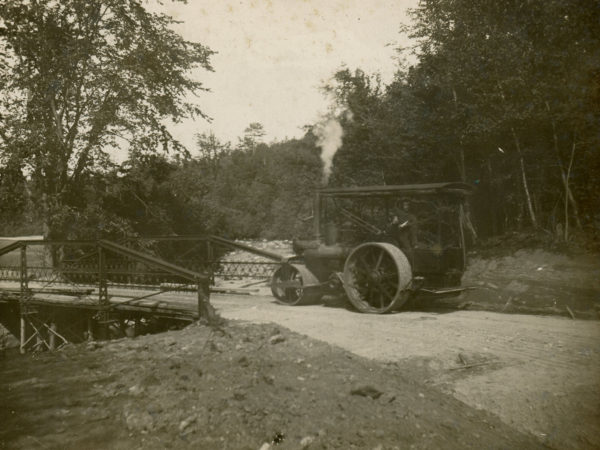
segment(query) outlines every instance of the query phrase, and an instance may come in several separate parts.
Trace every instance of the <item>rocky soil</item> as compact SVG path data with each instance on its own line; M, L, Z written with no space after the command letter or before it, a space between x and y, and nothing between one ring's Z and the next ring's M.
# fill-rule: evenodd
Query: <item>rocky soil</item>
M595 320L600 299L600 260L592 255L567 256L541 251L522 251L506 256L473 255L464 282L476 288L453 300L414 303L409 311L385 316L367 316L350 311L342 301L296 308L277 305L268 294L268 285L252 285L252 296L214 295L213 304L226 320L221 326L194 325L166 333L65 347L61 352L19 355L9 350L0 361L0 448L23 449L48 448L96 449L167 448L235 449L320 448L402 449L409 448L600 448L600 328ZM285 253L288 243L282 241L276 249L265 242L264 248ZM222 280L226 285L247 284L248 280ZM561 316L542 318L530 313Z
M193 325L183 330L130 339L73 346L55 354L30 355L5 359L1 364L0 448L109 448L113 449L152 448L260 449L277 448L362 448L377 449L412 448L542 448L535 438L516 431L488 413L471 407L405 373L401 364L377 363L277 326L228 322L217 328Z
M491 257L475 253L470 256L468 268L463 278L463 284L477 288L464 293L460 300L470 303L470 309L481 309L513 313L551 314L574 318L600 319L600 256L588 254L568 255L551 252L539 249L530 250L520 249L510 255Z

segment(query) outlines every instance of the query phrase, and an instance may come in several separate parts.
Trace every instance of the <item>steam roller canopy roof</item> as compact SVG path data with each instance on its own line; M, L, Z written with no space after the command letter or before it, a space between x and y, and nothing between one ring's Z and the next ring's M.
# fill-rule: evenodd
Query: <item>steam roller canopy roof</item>
M324 188L317 190L317 193L328 196L343 197L376 196L393 196L398 194L417 195L431 195L440 194L453 195L461 197L470 195L475 191L474 187L468 184L460 182L446 182L442 183L421 184L403 185L382 185L362 186L339 188Z

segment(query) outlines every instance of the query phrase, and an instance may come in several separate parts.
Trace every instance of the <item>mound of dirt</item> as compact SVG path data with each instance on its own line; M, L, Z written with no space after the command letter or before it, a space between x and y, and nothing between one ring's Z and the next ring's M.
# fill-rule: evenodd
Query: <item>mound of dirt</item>
M367 360L329 345L272 325L258 325L230 322L218 328L193 325L183 330L136 338L67 347L64 351L33 356L13 356L1 364L0 448L109 448L113 449L152 448L260 449L277 448L363 448L376 449L409 448L537 448L541 445L532 437L518 432L484 411L477 410L405 374L401 363L385 364Z
M469 307L496 311L545 314L555 314L580 318L599 319L598 308L600 304L600 257L596 255L569 255L554 253L540 249L521 249L508 256L499 257L471 255L468 266L463 278L463 285L476 287L462 295L461 301L469 303Z

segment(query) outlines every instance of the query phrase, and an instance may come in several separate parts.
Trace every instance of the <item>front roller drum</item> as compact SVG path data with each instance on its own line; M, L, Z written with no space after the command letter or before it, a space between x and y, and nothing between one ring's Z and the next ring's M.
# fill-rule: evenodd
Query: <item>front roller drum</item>
M360 245L352 250L345 262L343 277L344 288L351 303L359 312L381 314L401 307L408 299L410 294L408 288L412 278L412 272L410 264L403 252L397 247L389 243L371 242Z
M318 279L304 266L300 264L282 264L274 273L271 279L271 291L278 303L293 306L318 302L322 295Z

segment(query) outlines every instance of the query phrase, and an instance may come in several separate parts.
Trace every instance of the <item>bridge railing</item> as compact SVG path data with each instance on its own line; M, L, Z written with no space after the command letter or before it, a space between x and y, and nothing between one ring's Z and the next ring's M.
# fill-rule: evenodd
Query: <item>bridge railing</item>
M165 236L137 237L124 239L120 242L123 246L171 263L191 271L208 275L213 283L216 277L268 279L284 258L279 254L259 249L234 241L211 235L199 236ZM35 241L18 241L27 246L28 276L42 283L65 284L96 284L99 270L96 245L96 241ZM173 282L171 275L165 277L164 271L139 264L139 261L125 258L116 258L114 256L106 259L105 266L108 285L124 288L135 287L139 285L157 285L167 282ZM20 257L18 253L19 243L15 243L0 249L0 280L19 281L21 268ZM233 250L243 251L245 255L252 254L251 258L245 257L234 259L226 255Z
M279 264L285 260L285 256L269 251L254 247L232 240L213 235L189 235L185 236L159 236L135 237L126 240L127 245L135 246L146 249L154 254L174 263L193 270L208 272L213 277L230 278L241 277L245 278L266 279L270 277ZM228 254L233 251L237 251L247 255L241 259L232 259Z
M47 324L34 317L42 307L60 304L77 305L94 311L93 319L100 325L112 322L111 313L116 309L134 305L138 310L149 305L140 303L148 298L168 291L183 290L195 292L197 296L197 317L206 317L209 321L215 318L209 299L210 274L202 271L195 271L172 263L156 256L107 240L77 240L63 241L19 240L0 249L0 258L4 264L0 268L0 286L3 296L18 297L21 322L21 348L22 352L35 334L40 342L46 342L40 330L51 329ZM121 293L123 287L145 290L141 294L129 295ZM161 311L176 314L178 310L167 303L161 306ZM27 329L36 331L27 339L25 335ZM66 300L69 296L76 296L77 300ZM147 292L153 289L158 290L154 293Z
M210 279L210 272L200 265L195 271L151 254L147 253L120 244L105 240L70 240L66 241L20 240L0 249L0 280L20 281L24 276L24 271L28 281L35 281L39 283L66 284L97 284L102 281L110 285L128 285L135 284L148 285L166 282L194 283L199 279L207 283ZM37 247L42 251L31 251Z

